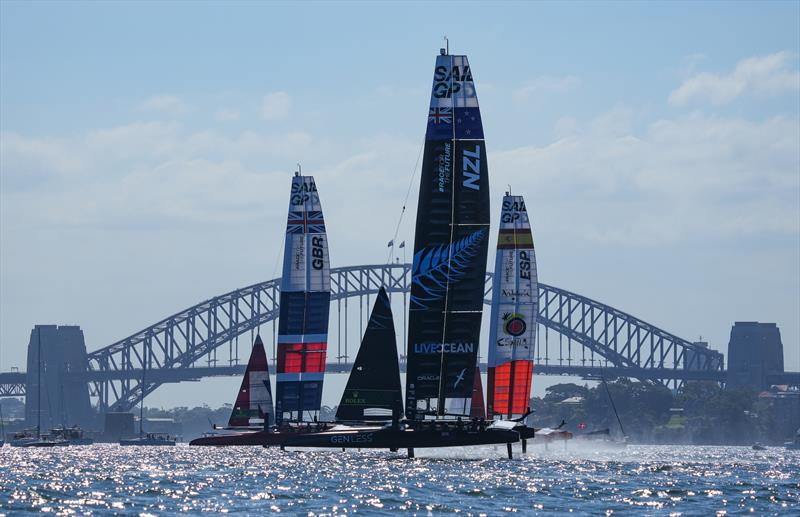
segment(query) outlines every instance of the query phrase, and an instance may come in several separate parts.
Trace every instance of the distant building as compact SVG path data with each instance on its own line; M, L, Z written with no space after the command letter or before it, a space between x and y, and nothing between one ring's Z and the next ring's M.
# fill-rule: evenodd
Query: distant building
M769 388L769 374L784 373L783 348L779 329L775 323L743 322L735 322L732 328L728 348L728 363L727 388L750 387L759 391Z

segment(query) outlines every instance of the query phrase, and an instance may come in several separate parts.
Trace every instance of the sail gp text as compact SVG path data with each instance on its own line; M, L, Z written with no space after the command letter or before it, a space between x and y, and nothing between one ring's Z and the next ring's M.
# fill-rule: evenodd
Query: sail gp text
M361 443L373 443L373 433L363 433L365 434L343 435L335 435L330 437L330 442L334 444Z

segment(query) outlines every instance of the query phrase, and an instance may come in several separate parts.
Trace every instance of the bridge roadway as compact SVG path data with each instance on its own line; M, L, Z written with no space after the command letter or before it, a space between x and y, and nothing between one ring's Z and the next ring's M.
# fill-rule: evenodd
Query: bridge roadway
M720 382L725 382L726 370L705 371L701 370L691 371L681 371L665 368L660 369L656 368L647 369L618 367L543 364L537 364L534 368L534 373L542 375L578 376L588 379L630 377L657 381L663 379L706 380ZM210 367L201 366L181 369L177 371L173 369L155 369L146 371L148 379L159 383L173 383L187 381L198 381L205 377L228 376L239 376L245 372L245 364ZM140 368L123 371L91 372L70 375L72 377L88 382L101 382L128 379L140 379L143 373ZM349 374L353 363L342 363L326 363L326 374ZM480 363L481 372L487 372L487 363ZM400 363L400 372L405 374L406 368L405 363ZM271 365L272 373L275 365ZM0 374L0 382L2 382L2 374Z
M537 364L534 369L534 373L540 375L577 376L587 379L592 379L628 377L656 381L667 379L726 382L727 370L702 371L683 371L672 369L647 369L607 366L587 366L556 364ZM209 367L193 367L181 369L155 369L147 372L154 382L163 383L175 383L187 381L199 381L204 377L239 376L244 373L245 365L240 365ZM0 373L0 397L16 397L25 396L26 373L21 372ZM140 379L142 374L141 368L123 371L89 372L72 375L87 382L101 382L126 379ZM785 372L768 375L770 384L800 385L800 372ZM348 374L352 367L352 363L327 363L326 374ZM481 371L486 372L487 363L480 363ZM406 373L405 363L400 363L400 371Z

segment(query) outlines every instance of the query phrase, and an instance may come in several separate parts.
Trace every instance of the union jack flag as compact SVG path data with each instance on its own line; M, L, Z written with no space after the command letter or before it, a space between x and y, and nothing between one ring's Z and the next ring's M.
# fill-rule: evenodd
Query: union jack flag
M325 233L325 228L323 216L321 211L289 211L288 215L287 230L287 234L316 233Z
M438 107L434 108L429 108L429 122L436 124L442 123L447 124L452 124L453 120L453 115L451 107Z

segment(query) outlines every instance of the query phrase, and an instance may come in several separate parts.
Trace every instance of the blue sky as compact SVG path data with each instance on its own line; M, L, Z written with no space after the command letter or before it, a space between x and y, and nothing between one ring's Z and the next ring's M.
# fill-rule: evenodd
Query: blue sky
M317 178L329 225L333 266L382 261L422 139L434 58L446 33L453 52L469 54L482 108L495 203L509 182L530 201L541 279L616 306L690 340L702 335L724 352L733 320L775 321L782 330L788 368L800 371L800 8L798 2L720 3L330 3L88 3L4 2L0 11L0 371L22 363L28 334L34 323L74 323L83 326L90 350L103 346L200 300L273 276L290 175L298 161ZM412 241L413 210L400 235Z

